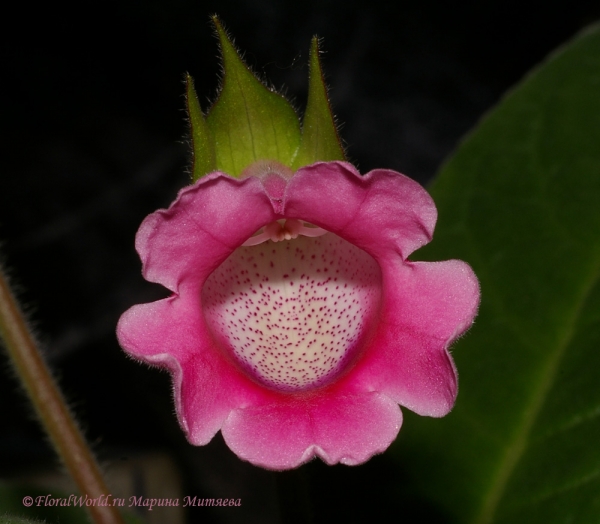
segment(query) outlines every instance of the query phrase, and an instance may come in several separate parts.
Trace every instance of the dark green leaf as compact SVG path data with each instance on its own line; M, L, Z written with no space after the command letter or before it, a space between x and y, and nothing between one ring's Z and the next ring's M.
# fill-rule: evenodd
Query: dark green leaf
M264 86L246 66L229 40L219 21L215 18L215 24L219 35L223 60L224 75L221 91L206 120L214 140L217 168L231 175L238 175L249 165L258 160L275 160L290 166L300 144L300 128L297 116L293 108L285 98Z
M309 91L307 105L303 120L301 144L293 164L294 169L320 161L345 160L344 152L340 142L332 113L320 64L319 55L318 39L314 37L311 44L310 58Z
M482 283L482 302L479 316L471 332L455 346L454 355L460 375L460 392L455 410L444 420L408 418L396 450L422 494L445 510L458 523L552 524L557 523L600 523L600 28L596 25L553 56L503 100L466 141L442 171L431 191L439 209L439 224L432 244L417 254L427 259L461 258L471 263Z

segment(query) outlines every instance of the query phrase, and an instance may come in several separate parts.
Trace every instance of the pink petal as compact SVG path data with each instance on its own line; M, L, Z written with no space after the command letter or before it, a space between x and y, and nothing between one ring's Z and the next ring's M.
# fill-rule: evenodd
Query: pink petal
M479 287L471 269L463 262L413 263L406 260L410 253L430 240L436 218L434 203L422 187L401 174L386 170L375 170L363 177L350 165L339 161L303 167L291 178L270 169L259 178L234 179L216 172L181 192L170 209L158 211L144 220L135 241L142 260L146 279L161 283L176 293L172 298L133 307L122 316L118 328L119 342L133 357L168 369L173 375L176 412L190 442L205 445L220 428L227 443L240 457L270 469L289 469L318 456L328 463L357 464L386 449L398 433L402 419L398 403L424 415L441 416L451 409L457 393L456 373L447 347L470 326L478 305ZM336 234L373 257L381 271L381 306L372 329L366 329L348 366L332 375L330 385L292 393L272 389L251 375L222 338L232 335L226 328L228 305L219 309L212 334L205 321L212 316L200 302L220 290L219 278L226 280L228 268L223 265L224 274L214 273L217 288L203 287L208 277L255 232L281 218L302 220ZM339 256L350 265L353 257ZM250 306L244 291L238 294Z
M468 265L460 261L401 263L388 259L382 266L384 282L384 304L378 330L364 359L358 364L352 379L365 387L387 394L395 401L419 414L438 417L446 414L453 406L457 392L456 370L446 348L470 326L475 315L479 300L479 287L476 277Z
M435 206L430 196L419 184L399 173L388 170L374 170L362 177L352 165L343 162L316 163L300 169L289 182L286 195L285 213L287 217L301 219L333 232L366 251L376 258L393 253L398 253L405 259L414 251L431 240L437 214Z
M198 307L189 297L182 298L173 297L148 304L135 305L123 314L117 326L117 336L122 347L133 357L152 365L168 369L172 375L176 411L180 422L190 441L197 445L207 444L219 429L231 410L250 401L264 401L265 396L216 349L208 334Z
M136 237L136 248L143 262L143 276L150 281L160 283L172 291L177 291L181 282L197 288L217 266L236 248L261 227L275 219L272 204L261 183L257 178L237 180L216 171L194 184L181 190L176 200L168 210L160 210L148 216L141 225Z
M318 396L297 397L292 396L277 403L235 410L227 419L222 429L223 436L228 445L238 456L256 465L277 470L294 468L318 456L329 464L341 463L353 466L364 462L375 454L383 452L396 437L402 422L402 417L399 407L388 398L377 393L365 393L351 396L329 391Z

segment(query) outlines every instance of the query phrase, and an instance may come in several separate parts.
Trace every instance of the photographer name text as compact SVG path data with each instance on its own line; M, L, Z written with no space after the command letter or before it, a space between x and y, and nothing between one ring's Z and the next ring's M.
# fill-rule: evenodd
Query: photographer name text
M97 506L101 507L105 506L124 507L140 507L145 508L149 511L156 507L234 507L238 507L242 505L241 498L202 498L195 496L186 496L181 499L177 498L151 498L140 496L132 496L127 499L125 498L114 497L110 494L92 498L85 495L70 495L67 497L53 497L51 494L33 497L29 496L25 496L22 501L25 507L37 506L50 507L88 507Z

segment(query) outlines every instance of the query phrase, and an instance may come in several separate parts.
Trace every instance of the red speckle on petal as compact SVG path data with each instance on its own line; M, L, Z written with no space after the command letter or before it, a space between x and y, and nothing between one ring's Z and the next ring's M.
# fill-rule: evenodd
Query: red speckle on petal
M315 238L300 237L294 240L238 248L208 279L203 289L202 298L206 320L213 331L243 368L249 371L261 383L280 390L304 390L322 385L337 376L351 357L377 311L380 301L380 270L375 260L363 251L333 234ZM335 269L344 285L342 289L319 267L322 262ZM271 281L271 294L263 293L256 299L256 292L267 277ZM242 280L238 277L251 267L255 276ZM249 335L257 331L264 335L257 341ZM346 304L341 312L335 307L341 300ZM333 327L328 326L330 317L339 320ZM302 270L299 277L295 271L298 266ZM252 305L252 314L247 310Z

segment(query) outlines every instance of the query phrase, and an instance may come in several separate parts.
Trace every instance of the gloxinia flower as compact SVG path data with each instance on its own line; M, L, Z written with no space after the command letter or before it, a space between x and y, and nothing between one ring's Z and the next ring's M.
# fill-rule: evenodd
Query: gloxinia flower
M431 239L437 213L432 199L420 185L395 171L378 169L362 177L352 165L338 161L309 165L294 173L276 162L260 162L247 169L240 180L216 171L183 189L169 209L156 211L144 220L135 240L146 280L162 284L174 293L167 299L132 307L121 317L118 327L119 344L134 358L169 370L173 378L175 405L179 421L191 444L206 445L220 429L228 446L241 458L267 469L291 469L317 456L327 463L358 464L385 450L396 437L403 420L399 404L421 415L440 417L450 412L457 393L457 375L447 347L472 324L479 300L478 282L469 266L462 261L410 262L407 256Z

